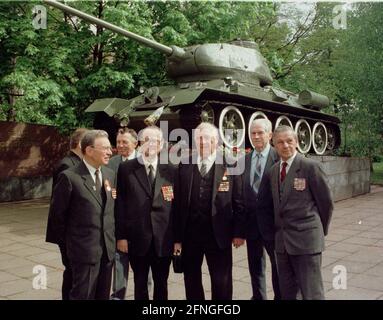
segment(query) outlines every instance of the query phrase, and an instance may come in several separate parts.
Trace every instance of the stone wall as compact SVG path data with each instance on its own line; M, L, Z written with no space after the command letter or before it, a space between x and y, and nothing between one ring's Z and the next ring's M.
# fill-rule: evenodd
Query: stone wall
M59 160L63 158L69 149L69 137L61 135L55 127L51 126L22 123L0 121L0 202L23 200L45 197L49 197L51 193L51 179L52 173Z
M345 157L325 156L308 156L311 158L321 162L324 170L326 172L333 195L335 201L347 199L352 197L370 192L370 163L368 158Z

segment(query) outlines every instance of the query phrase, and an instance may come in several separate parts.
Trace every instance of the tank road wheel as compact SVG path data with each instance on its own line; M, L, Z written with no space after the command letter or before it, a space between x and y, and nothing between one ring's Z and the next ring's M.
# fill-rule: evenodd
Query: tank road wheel
M335 131L332 127L328 127L327 130L327 149L331 151L335 149L336 143L336 135Z
M249 119L248 126L248 137L251 144L254 147L252 143L251 136L251 126L252 122L256 119L268 119L266 115L262 112L261 111L257 111L253 113Z
M328 138L327 132L326 128L324 124L320 122L316 122L313 128L312 133L312 142L315 153L319 155L323 155L326 150Z
M284 116L281 116L276 120L275 127L276 128L281 125L291 126L289 127L293 128L293 127L292 123L288 117Z
M295 130L298 140L298 146L297 144L298 149L302 154L306 154L310 150L312 141L311 134L311 130L309 125L307 121L303 119L301 119L296 123Z
M206 104L202 106L201 111L200 117L202 122L208 122L214 124L214 111L212 107L207 103Z
M219 119L219 133L225 145L230 148L237 147L241 146L244 142L245 136L245 122L242 114L239 109L233 106L228 106L222 110Z

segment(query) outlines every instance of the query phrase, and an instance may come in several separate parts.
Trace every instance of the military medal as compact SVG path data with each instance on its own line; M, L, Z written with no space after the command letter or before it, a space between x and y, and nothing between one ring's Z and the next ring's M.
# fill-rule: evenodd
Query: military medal
M170 186L162 186L161 188L164 200L167 201L172 201L174 198L173 188L170 184Z
M223 181L225 182L221 182L218 188L218 192L228 192L229 190L229 182L227 181Z
M304 178L295 178L294 181L294 189L296 189L298 191L302 191L306 189L306 179Z

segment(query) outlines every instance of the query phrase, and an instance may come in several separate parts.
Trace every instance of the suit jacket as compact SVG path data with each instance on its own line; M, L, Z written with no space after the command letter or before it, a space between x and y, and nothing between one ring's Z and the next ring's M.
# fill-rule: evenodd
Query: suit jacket
M246 220L244 208L243 189L242 175L231 176L226 174L227 165L214 163L214 175L213 190L211 202L211 212L213 232L218 245L221 249L230 247L232 243L232 239L235 237L245 238L245 226ZM184 242L187 225L192 206L191 197L193 183L194 167L198 164L192 164L192 158L190 158L188 164L179 164L179 176L177 180L177 184L175 193L176 201L176 226L175 230L176 238L176 242ZM220 183L229 181L229 191L218 191Z
M72 168L81 163L81 158L76 154L72 151L71 150L67 156L66 156L61 160L53 173L52 190L52 197L53 195L54 189L57 183L59 174L65 170ZM58 244L57 237L55 233L54 227L52 225L51 216L48 216L47 228L46 233L46 241L49 242Z
M165 199L164 191L166 187L172 191L174 197L174 183L176 176L176 167L169 164L158 164L155 182L154 191L152 192L145 167L142 163L142 158L137 158L121 164L118 171L117 178L116 226L116 240L125 239L129 241L129 253L140 256L144 256L148 251L153 240L157 256L162 257L171 256L173 252L173 213L174 199Z
M275 233L274 222L274 212L273 203L269 173L272 166L279 161L279 156L273 147L271 147L266 161L266 163L257 195L250 184L251 179L250 174L251 164L251 160L254 150L245 156L245 169L243 181L244 181L244 190L245 206L247 221L247 234L246 238L255 240L261 238L267 241L273 241Z
M53 173L53 180L52 191L53 193L53 189L57 182L59 174L63 171L69 168L72 168L79 164L82 160L81 159L77 154L72 151L71 150L67 156L66 156L61 160Z
M124 161L122 161L122 156L118 154L116 155L115 155L110 159L108 165L106 166L110 168L117 174L118 169L120 164ZM133 151L136 157L136 150ZM128 161L127 159L126 161Z
M65 243L69 260L75 262L93 264L98 262L102 255L104 242L109 260L114 259L115 249L115 241L114 200L111 195L111 190L115 185L115 174L111 169L104 167L101 168L102 176L103 180L102 185L106 194L104 203L100 194L95 191L95 183L83 161L75 167L64 171L60 175L51 200L49 215L52 220L52 227L56 237L56 243L63 245Z
M327 183L326 176L319 163L313 160L304 157L298 153L293 161L285 179L284 191L280 199L279 191L280 179L280 169L279 162L272 167L271 176L276 228L275 243L276 252L284 252L285 249L288 254L294 255L313 254L322 252L324 249L324 236L327 234L333 208L333 204L330 190ZM300 187L303 189L302 184L304 184L304 190L297 190ZM294 185L299 182L300 186L294 187ZM298 181L294 179L302 179Z

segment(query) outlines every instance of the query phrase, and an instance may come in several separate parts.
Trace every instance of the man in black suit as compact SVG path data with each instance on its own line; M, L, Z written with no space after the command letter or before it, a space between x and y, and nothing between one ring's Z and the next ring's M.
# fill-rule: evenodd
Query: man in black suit
M249 268L253 293L252 300L267 300L265 270L266 264L264 252L264 247L269 257L272 268L272 281L275 301L281 299L280 293L274 247L274 218L273 203L269 178L269 171L273 164L280 160L275 150L270 144L270 140L272 136L272 123L267 119L257 119L252 122L250 129L251 142L254 148L251 153L247 154L245 158L244 188L246 213L247 219L247 234L246 238L248 259Z
M89 130L88 129L82 128L77 128L72 134L70 138L70 150L67 156L64 157L59 163L55 169L53 173L53 178L52 191L57 182L58 177L61 172L69 168L72 168L81 162L83 155L82 155L80 142L85 133Z
M117 176L119 165L124 162L136 158L137 154L136 148L138 143L138 137L136 132L132 129L126 127L118 129L116 140L117 155L113 156L108 163L108 167L112 169ZM111 298L117 300L124 300L128 284L129 264L129 257L128 253L120 252L117 248L115 259L113 277L112 293Z
M148 300L148 277L149 269L151 267L154 285L153 300L166 300L168 296L167 282L173 249L173 210L174 186L176 175L176 168L169 164L160 162L160 153L164 144L163 136L161 130L155 126L151 126L144 129L139 135L141 143L139 157L135 159L121 164L118 171L117 180L116 226L117 248L121 251L129 254L130 264L133 270L135 286L134 295L136 300Z
M175 195L177 203L176 208L177 221L175 230L176 234L175 253L182 250L182 254L186 295L186 300L204 300L205 296L202 281L201 267L205 255L208 266L211 280L212 300L228 300L232 299L233 286L232 281L232 243L236 248L244 243L245 231L245 216L243 198L243 189L242 174L230 175L229 170L219 152L217 152L219 139L217 127L209 123L202 123L195 129L194 138L196 143L197 157L191 157L186 161L181 161L179 168L179 177Z
M59 245L65 246L72 272L73 280L69 298L75 300L92 299L109 299L111 282L112 266L115 253L114 212L114 200L112 196L112 189L115 185L115 173L110 169L105 167L112 153L107 133L102 130L89 130L81 140L81 147L83 155L83 161L72 169L65 170L60 174L52 196L49 214L52 221L52 230L56 235Z
M67 169L72 168L81 163L82 157L81 147L80 142L84 135L88 130L84 128L77 128L72 134L70 140L70 151L68 155L62 159L56 168L53 174L52 195L54 188L57 183L58 177L61 172ZM67 255L65 246L59 244L57 239L57 235L53 232L54 228L52 228L52 221L48 218L47 228L46 235L46 241L49 242L54 243L59 245L59 247L64 267L62 287L62 300L69 300L69 294L72 287L72 272Z
M271 182L274 206L276 232L275 237L275 247L278 267L279 281L282 295L282 299L296 299L299 290L304 300L324 299L324 293L321 272L321 261L325 243L324 238L328 231L333 208L331 193L327 183L326 175L322 169L319 162L309 159L297 153L296 148L298 142L296 132L289 126L280 126L274 130L273 141L275 147L281 160L271 168Z

